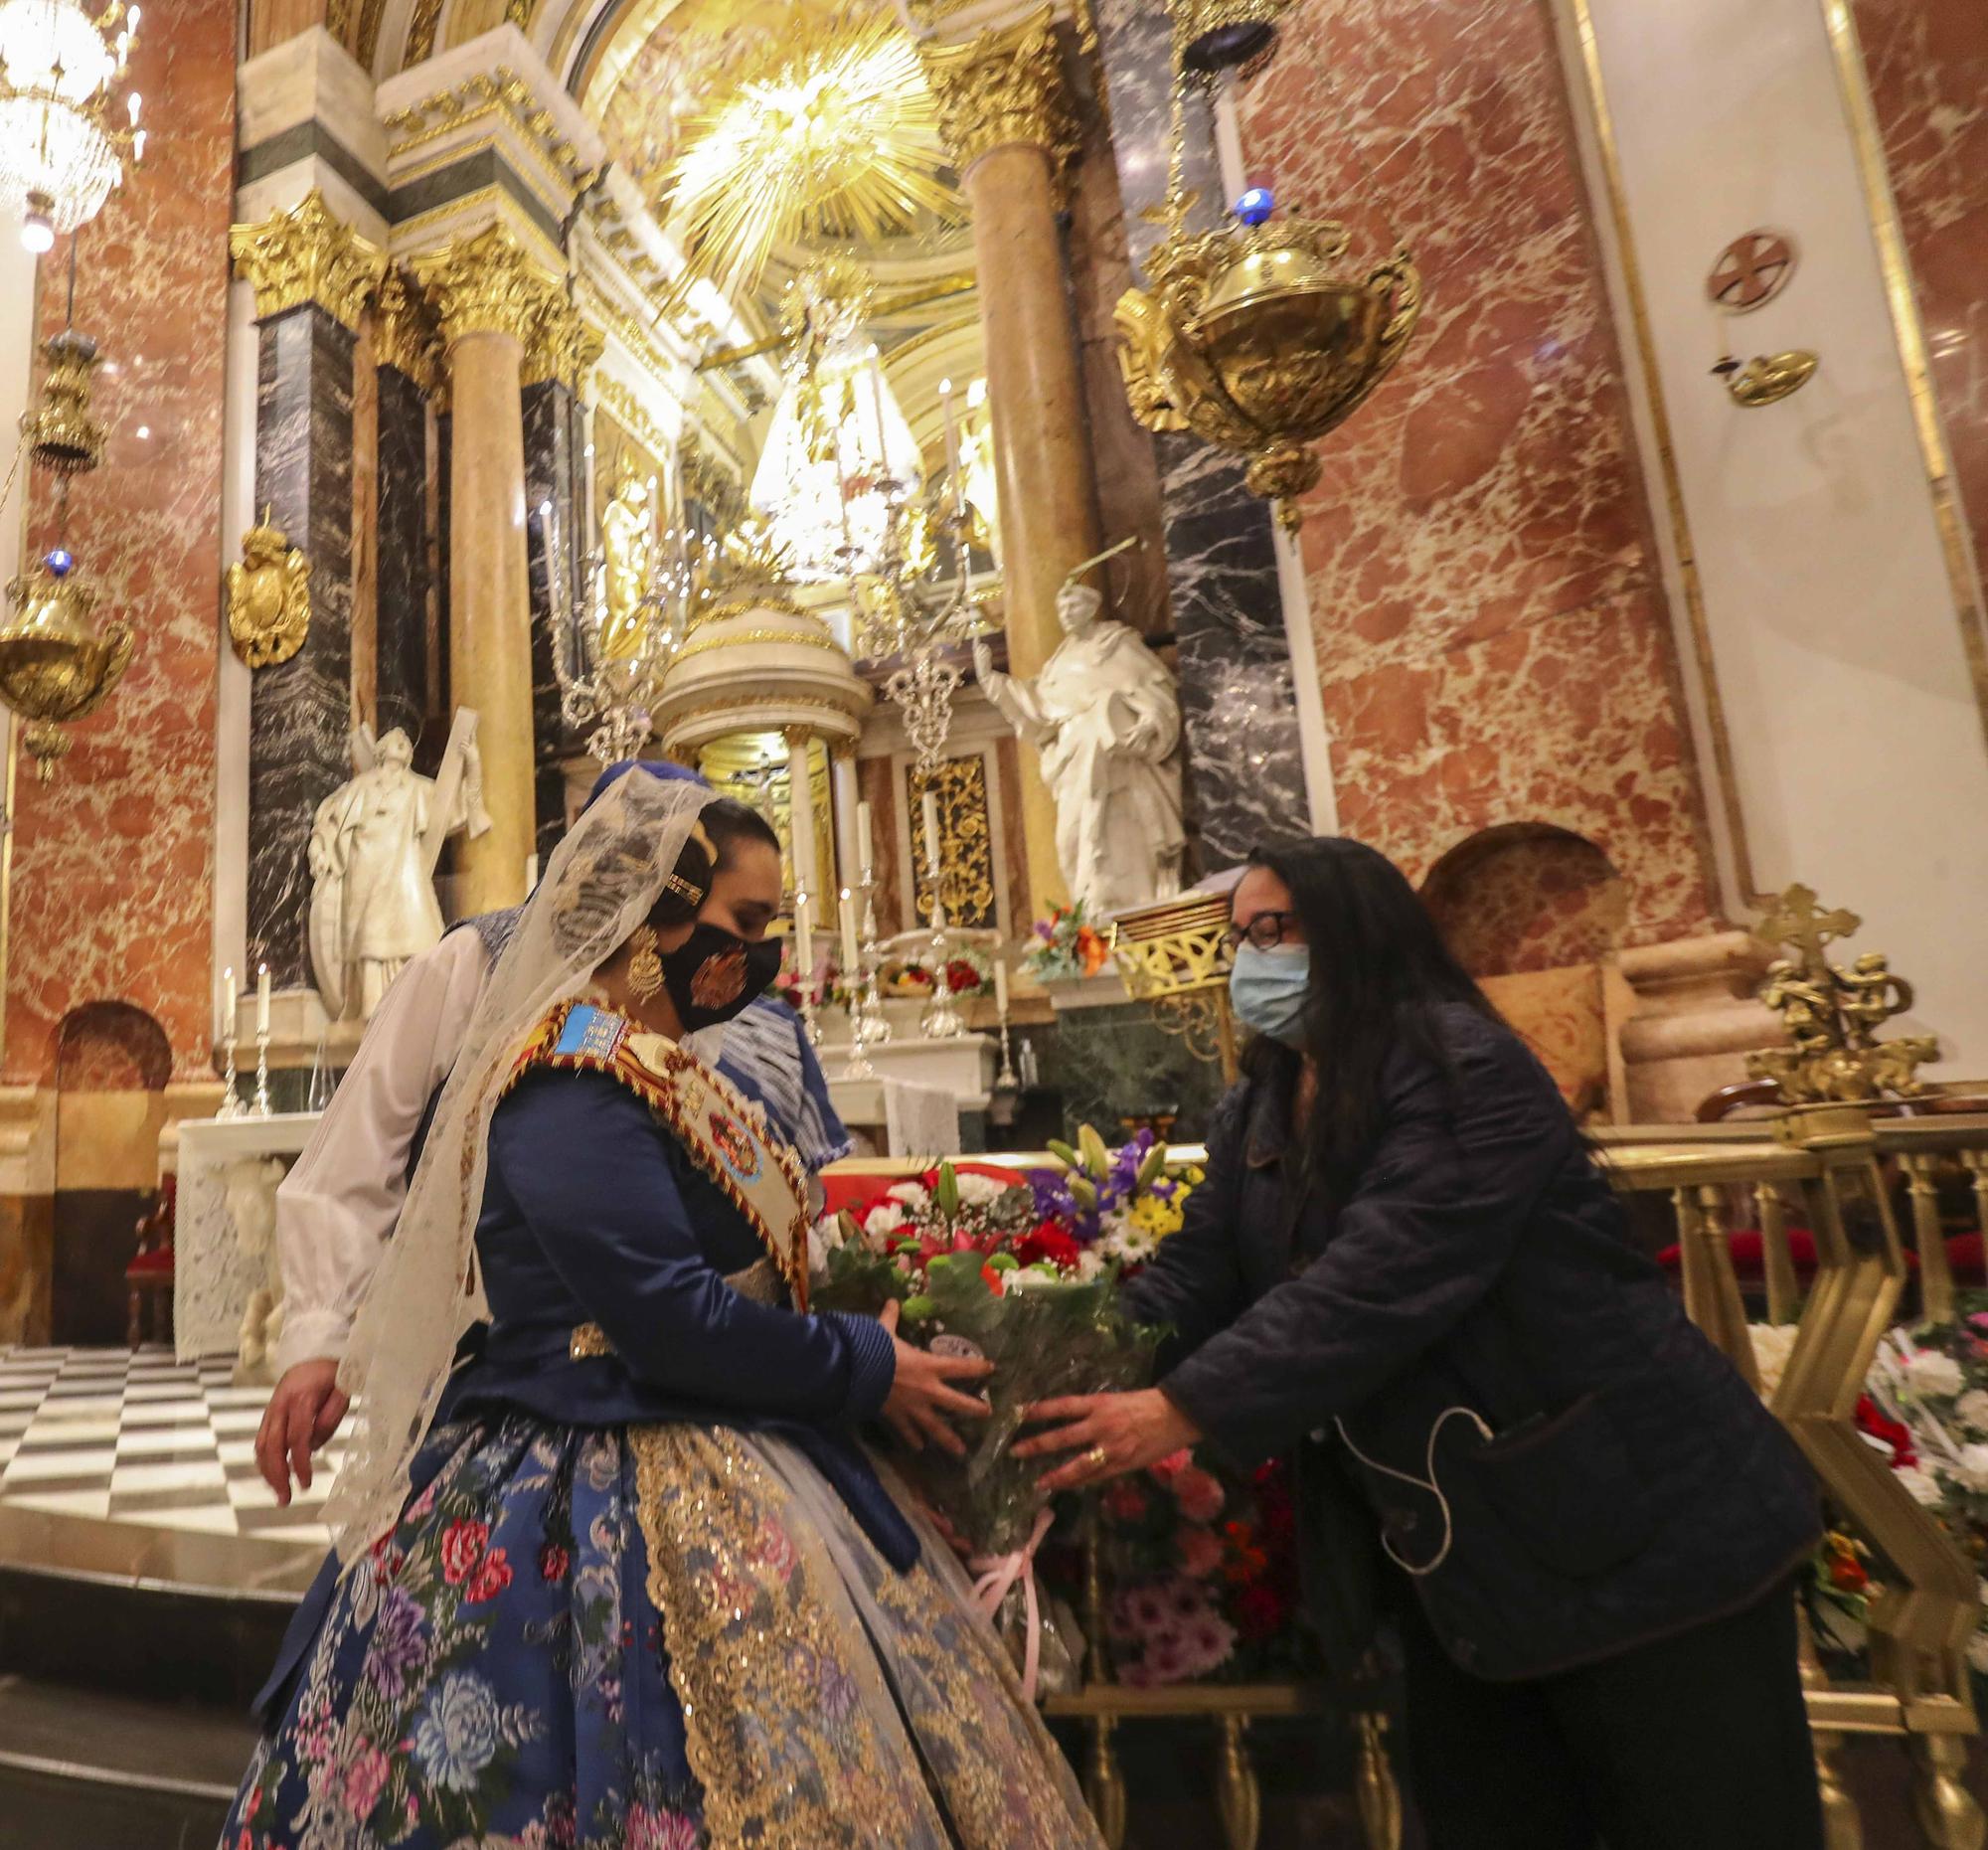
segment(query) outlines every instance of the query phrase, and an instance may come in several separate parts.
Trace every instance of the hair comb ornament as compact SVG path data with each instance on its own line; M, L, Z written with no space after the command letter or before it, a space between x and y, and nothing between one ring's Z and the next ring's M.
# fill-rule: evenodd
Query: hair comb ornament
M665 889L693 907L698 907L703 904L706 896L705 889L681 874L673 872L665 878Z

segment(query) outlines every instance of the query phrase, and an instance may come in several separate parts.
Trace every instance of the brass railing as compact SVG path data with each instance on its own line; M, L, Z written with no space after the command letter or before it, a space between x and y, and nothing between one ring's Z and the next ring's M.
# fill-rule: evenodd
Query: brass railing
M1798 1326L1794 1344L1769 1403L1805 1450L1833 1501L1890 1565L1870 1611L1870 1681L1855 1685L1831 1683L1807 1645L1803 1664L1831 1850L1861 1850L1863 1825L1835 1762L1845 1734L1902 1737L1912 1753L1916 1820L1935 1850L1982 1850L1988 1823L1964 1781L1968 1738L1977 1732L1965 1650L1981 1616L1975 1567L1937 1522L1905 1492L1883 1457L1858 1433L1853 1419L1879 1340L1899 1317L1909 1274L1895 1197L1902 1186L1909 1203L1921 1321L1951 1321L1957 1309L1938 1193L1942 1169L1971 1189L1980 1231L1988 1241L1988 1115L1876 1116L1860 1105L1796 1107L1768 1121L1661 1131L1633 1127L1598 1138L1612 1182L1623 1193L1667 1197L1676 1219L1683 1289L1690 1316L1757 1386L1754 1346L1729 1239L1741 1210L1750 1207L1760 1235L1764 1321ZM1815 1271L1804 1298L1787 1235L1795 1212L1815 1241Z

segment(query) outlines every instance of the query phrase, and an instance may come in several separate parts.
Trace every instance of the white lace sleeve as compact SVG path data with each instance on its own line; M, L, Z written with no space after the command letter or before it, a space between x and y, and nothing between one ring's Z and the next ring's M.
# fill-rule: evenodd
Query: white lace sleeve
M410 963L387 991L322 1120L277 1195L277 1246L287 1307L276 1360L279 1373L303 1359L343 1355L356 1311L405 1200L409 1152L428 1100L454 1062L488 973L488 956L474 930L458 930Z

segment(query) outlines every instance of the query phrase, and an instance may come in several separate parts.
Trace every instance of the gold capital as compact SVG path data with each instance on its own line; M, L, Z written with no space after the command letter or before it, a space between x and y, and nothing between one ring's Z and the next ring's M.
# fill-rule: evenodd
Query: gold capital
M1074 157L1078 137L1066 88L1051 8L1047 7L1010 26L989 30L963 42L920 46L926 77L939 108L941 137L955 166L963 176L975 161L1000 148L1014 144L1042 148L1059 168Z
M549 380L560 382L577 394L583 394L587 379L604 351L604 337L592 327L565 294L555 289L546 297L526 339L521 378L526 386Z
M558 294L558 285L550 273L524 252L513 232L494 223L478 233L413 258L414 272L432 302L445 344L451 347L467 335L489 332L510 334L524 344L530 340L549 296Z
M356 330L365 305L387 266L383 252L332 214L320 190L314 188L296 205L257 224L238 224L231 228L230 249L238 273L254 287L257 319L266 319L308 302L319 306L349 330Z
M396 263L387 270L378 289L375 322L375 356L378 366L391 366L412 380L426 396L433 396L441 384L441 339L431 305L406 269Z

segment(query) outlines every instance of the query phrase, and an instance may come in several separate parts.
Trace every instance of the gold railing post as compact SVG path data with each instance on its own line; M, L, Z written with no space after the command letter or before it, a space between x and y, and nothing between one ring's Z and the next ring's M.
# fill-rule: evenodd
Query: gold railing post
M1904 1155L1899 1160L1907 1178L1919 1271L1921 1314L1926 1323L1952 1323L1957 1315L1954 1285L1940 1222L1935 1175L1937 1156L1929 1152Z
M1970 1176L1975 1201L1977 1230L1988 1247L1988 1149L1968 1148L1960 1151L1960 1159Z
M1748 1383L1758 1391L1758 1374L1742 1299L1733 1263L1726 1228L1727 1198L1722 1185L1708 1184L1675 1189L1673 1196L1679 1229L1685 1307L1692 1321L1725 1352Z
M1864 1850L1864 1833L1859 1808L1837 1769L1836 1759L1844 1744L1841 1733L1817 1727L1812 1732L1812 1746L1823 1814L1825 1850ZM1801 1682L1810 1696L1828 1689L1828 1679L1820 1664L1808 1615L1797 1598L1798 1642Z
M1767 1322L1780 1326L1796 1320L1799 1300L1799 1287L1788 1240L1785 1201L1775 1183L1763 1180L1753 1191L1761 1242L1763 1279L1767 1304Z
M1260 1790L1246 1743L1247 1716L1237 1714L1222 1717L1220 1755L1217 1779L1218 1808L1227 1850L1256 1850L1261 1824Z
M1379 1711L1362 1711L1355 1716L1358 1735L1355 1782L1357 1803L1368 1850L1402 1850L1405 1808L1387 1745L1388 1717Z

